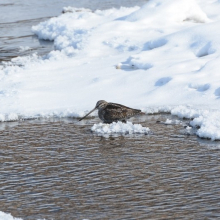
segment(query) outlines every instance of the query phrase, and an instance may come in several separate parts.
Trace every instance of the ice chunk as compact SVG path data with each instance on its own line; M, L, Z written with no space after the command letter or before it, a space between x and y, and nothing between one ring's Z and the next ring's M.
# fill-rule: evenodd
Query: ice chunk
M11 214L5 213L1 211L0 212L0 220L23 220L20 218L14 218Z
M207 114L201 115L193 120L190 124L194 127L199 127L198 131L196 133L199 137L203 138L207 138L212 140L212 141L216 140L220 140L220 113L218 112L209 112L209 114Z
M125 134L148 134L150 131L150 129L146 127L144 127L140 124L133 124L130 122L123 123L121 122L114 122L110 124L98 123L100 124L94 124L90 131L92 131L99 134L110 134L114 133Z
M164 124L168 125L177 124L181 124L183 123L179 120L173 120L167 119Z

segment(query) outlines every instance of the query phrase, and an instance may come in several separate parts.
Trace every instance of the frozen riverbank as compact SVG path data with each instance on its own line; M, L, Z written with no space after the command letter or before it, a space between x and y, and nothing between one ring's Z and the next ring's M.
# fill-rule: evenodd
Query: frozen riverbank
M148 0L139 0L135 1L129 0L92 0L94 1L86 0L66 0L68 1L54 0L41 1L29 0L25 1L23 0L19 0L15 1L11 0L5 0L0 2L0 15L1 13L0 26L1 31L0 38L0 65L2 61L8 61L12 58L19 56L23 56L28 55L32 53L37 53L40 55L44 55L48 53L54 49L52 42L41 40L37 38L31 30L31 26L39 24L37 23L47 20L52 17L60 15L64 6L71 5L75 7L84 7L89 8L92 10L101 9L105 9L115 7L117 8L121 6L133 7L135 5L143 5Z
M113 9L91 12L84 10L80 12L67 13L51 19L31 28L40 39L53 40L56 49L41 59L35 55L24 58L16 58L0 69L0 83L1 87L0 96L1 104L0 117L1 121L42 116L71 116L76 117L81 116L95 105L98 100L103 99L107 101L116 102L136 108L140 108L146 112L168 111L179 116L184 112L184 117L195 118L190 125L200 128L197 135L215 140L220 138L220 126L219 117L220 78L218 72L220 49L220 41L218 37L220 17L218 12L220 8L220 2L199 0L191 1L184 1L159 0L151 1L141 7ZM196 112L192 117L192 112Z

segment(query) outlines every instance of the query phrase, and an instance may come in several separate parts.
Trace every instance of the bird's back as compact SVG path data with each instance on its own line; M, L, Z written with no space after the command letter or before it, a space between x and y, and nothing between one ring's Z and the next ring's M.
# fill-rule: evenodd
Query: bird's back
M99 111L99 115L100 119L104 121L105 122L110 123L114 121L119 121L127 119L131 117L140 113L141 113L141 110L137 109L130 108L126 106L115 103L108 103L106 106L106 107Z

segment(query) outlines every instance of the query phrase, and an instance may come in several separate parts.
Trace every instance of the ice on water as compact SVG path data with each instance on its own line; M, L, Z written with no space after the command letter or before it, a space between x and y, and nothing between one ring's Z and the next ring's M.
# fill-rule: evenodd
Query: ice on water
M16 218L11 215L12 214L2 212L1 210L0 213L0 220L23 220L20 218Z
M182 122L179 120L175 120L167 119L164 123L167 125L177 124L181 124Z
M147 134L151 131L150 130L148 127L144 127L140 124L134 124L130 122L123 123L121 122L114 122L110 124L101 123L97 124L94 124L92 128L91 127L91 131L96 133L99 134L116 134L114 133L123 134Z

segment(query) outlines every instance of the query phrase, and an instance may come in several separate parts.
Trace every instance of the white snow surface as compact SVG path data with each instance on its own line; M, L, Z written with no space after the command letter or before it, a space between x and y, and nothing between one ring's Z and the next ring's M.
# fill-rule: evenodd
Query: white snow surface
M11 215L12 214L2 212L1 210L0 213L0 220L23 220L20 218L16 218Z
M133 124L130 122L123 123L119 121L120 122L114 122L110 124L105 124L101 123L92 125L94 126L90 130L98 134L110 134L114 133L125 134L148 134L150 131L150 129L142 126L141 124Z
M42 116L46 117L55 116L61 117L68 116L78 117L94 107L97 101L103 99L107 101L119 103L150 113L164 111L169 112L180 117L192 118L191 126L198 127L197 136L215 140L220 139L220 123L218 119L220 106L220 76L219 72L220 54L220 1L214 0L151 0L141 7L113 9L92 12L86 9L77 9L69 7L63 8L70 13L65 13L32 27L33 32L41 39L53 40L56 50L41 58L36 54L26 57L18 57L0 67L0 121L17 120L21 118L29 118Z
M167 125L177 124L181 124L183 123L179 120L174 120L168 119L163 123Z

